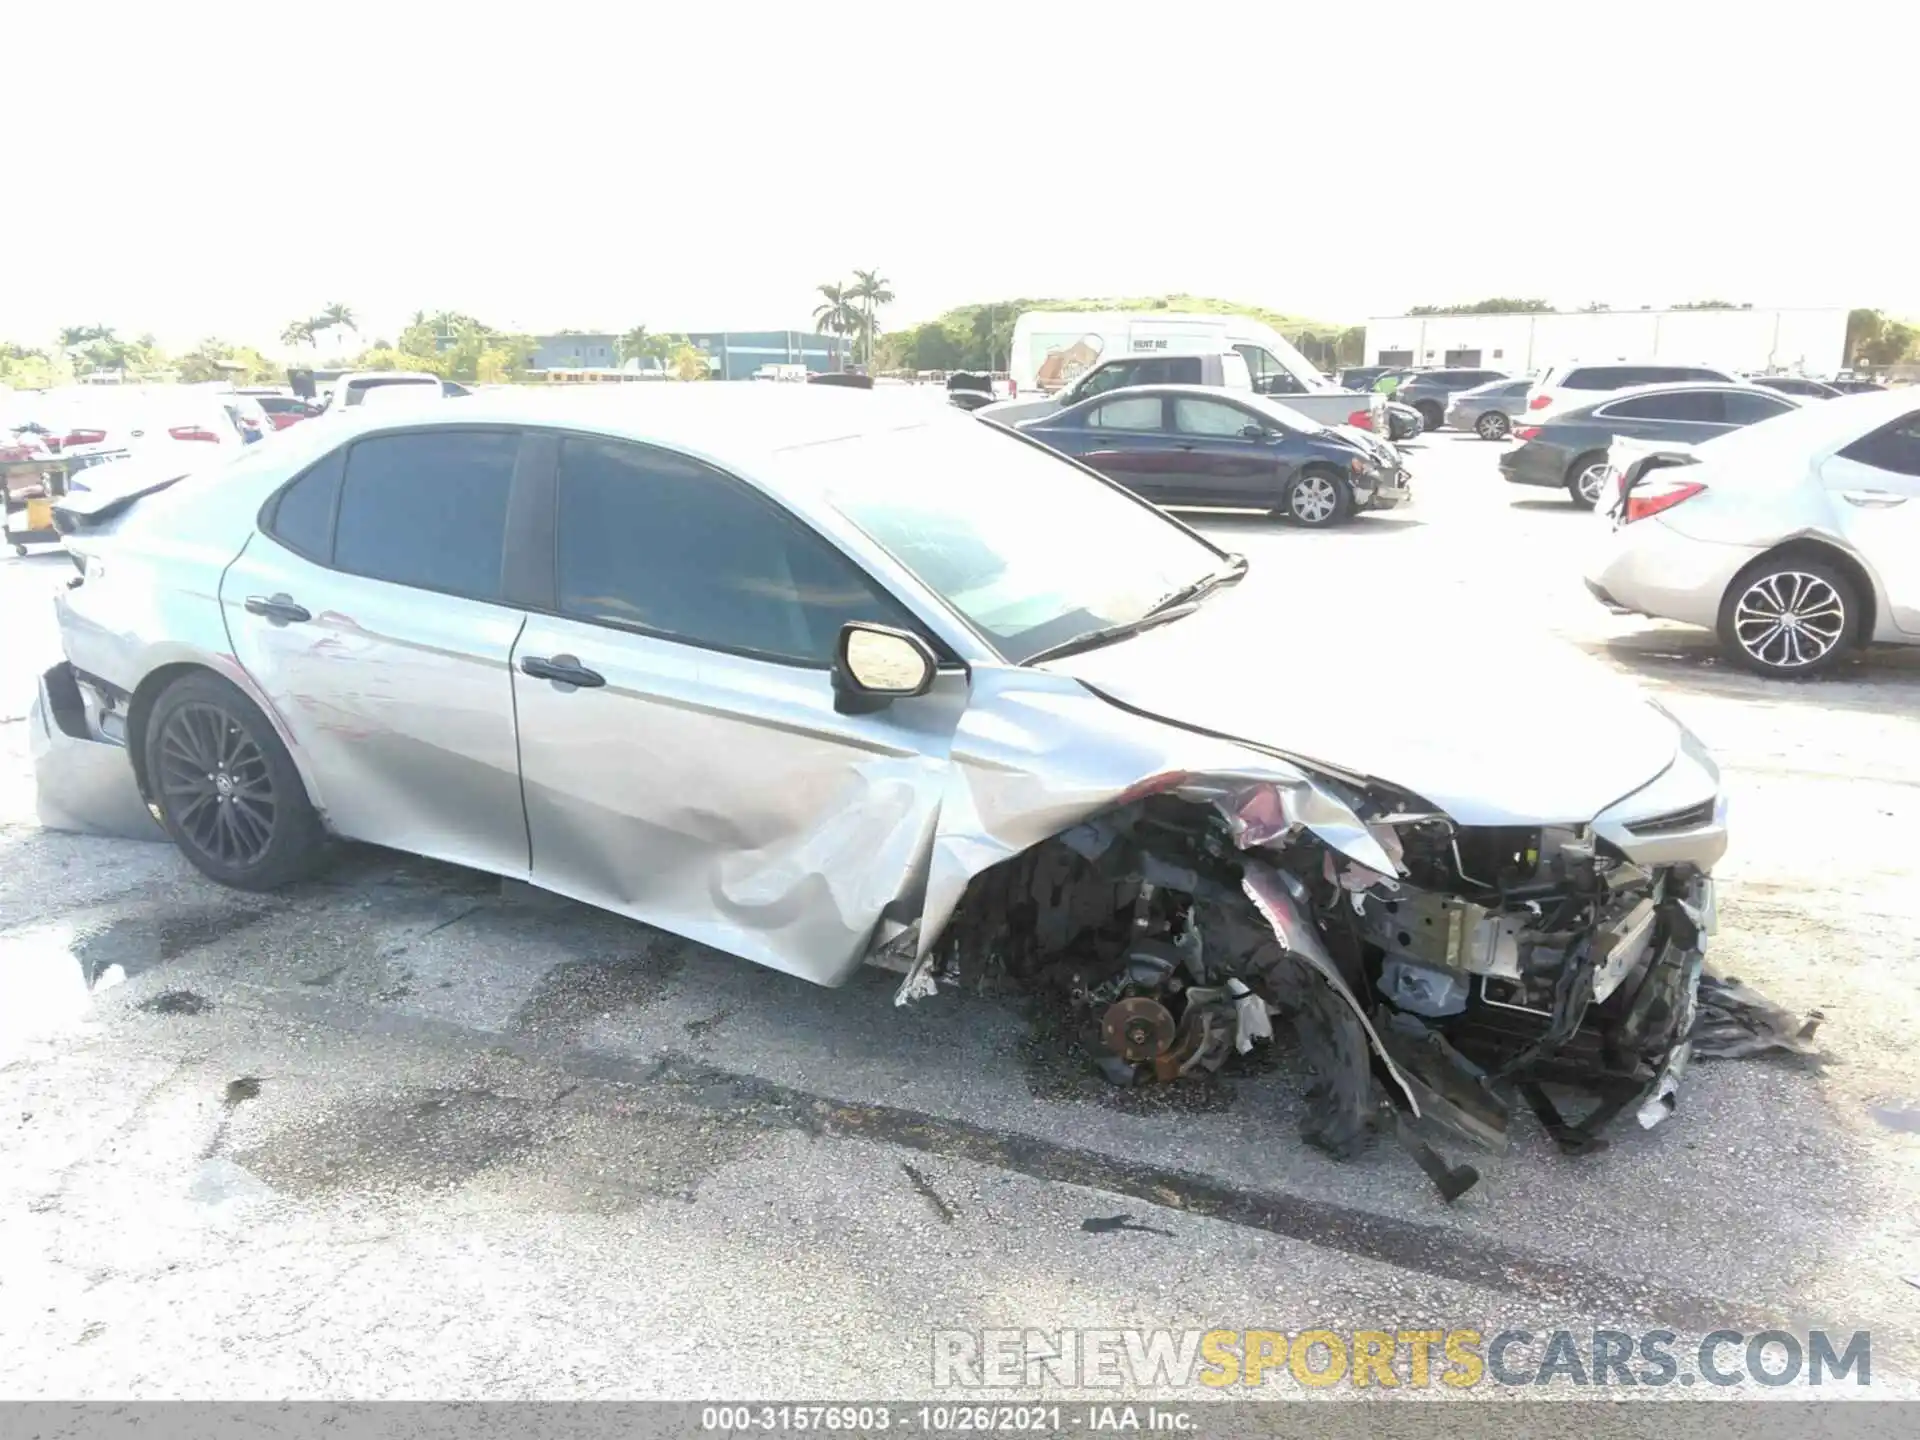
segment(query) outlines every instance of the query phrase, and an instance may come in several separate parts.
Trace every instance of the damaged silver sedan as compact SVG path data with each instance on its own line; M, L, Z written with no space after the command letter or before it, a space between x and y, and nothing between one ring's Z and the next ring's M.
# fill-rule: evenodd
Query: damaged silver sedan
M1009 978L1070 1011L1122 1084L1192 1076L1289 1027L1313 1069L1308 1139L1348 1154L1378 1125L1401 1137L1450 1198L1474 1180L1431 1148L1447 1136L1497 1148L1522 1104L1576 1151L1624 1109L1650 1125L1665 1116L1688 1058L1726 818L1716 766L1682 725L1604 677L1431 651L1380 624L1349 683L1322 627L1291 623L1305 597L1259 591L1244 562L1092 472L996 425L880 394L697 385L602 393L478 395L445 411L295 428L217 471L140 477L69 498L58 518L81 573L58 603L66 662L45 676L36 742L48 816L80 825L117 780L123 811L145 805L197 867L224 884L266 889L305 873L334 834L512 876L827 986L874 962L902 971L902 1003L950 984ZM1517 674L1593 744L1545 743L1501 696ZM1358 579L1348 613L1370 613Z

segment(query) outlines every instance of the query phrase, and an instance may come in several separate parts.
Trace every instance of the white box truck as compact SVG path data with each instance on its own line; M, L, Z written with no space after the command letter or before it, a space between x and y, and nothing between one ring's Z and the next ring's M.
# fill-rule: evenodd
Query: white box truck
M1009 369L1016 397L978 412L1006 422L1042 415L1056 407L1053 397L1092 365L1122 357L1237 352L1246 360L1256 393L1268 394L1324 424L1355 424L1386 436L1385 396L1346 390L1325 379L1290 342L1260 320L1233 313L1028 311L1015 320Z

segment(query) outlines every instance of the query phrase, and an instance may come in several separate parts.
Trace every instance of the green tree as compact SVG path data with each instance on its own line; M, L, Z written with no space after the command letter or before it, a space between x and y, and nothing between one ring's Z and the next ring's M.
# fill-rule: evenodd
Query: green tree
M1920 329L1901 321L1886 319L1878 331L1861 345L1857 360L1877 369L1900 363L1920 353Z
M1426 305L1412 307L1407 313L1412 315L1499 313L1552 313L1553 307L1546 300L1495 297L1470 303L1441 306Z
M241 384L256 384L284 380L284 369L251 348L231 345L216 338L208 338L177 360L175 367L178 379L184 384L226 380Z
M53 356L45 351L10 342L0 342L0 383L18 389L37 389L50 388L55 382L56 369Z
M854 282L847 290L847 298L857 303L861 310L860 336L863 341L868 364L871 365L878 308L893 301L895 296L890 287L891 282L881 276L877 270L863 270L855 268Z
M280 341L289 347L305 345L317 350L317 333L311 320L295 320L287 325L280 334Z
M1678 311L1711 310L1736 310L1744 307L1734 302L1714 299L1707 300L1676 303L1672 308Z
M1849 312L1846 330L1845 352L1849 365L1865 364L1864 353L1867 346L1878 340L1885 330L1887 318L1880 310L1857 307Z
M708 356L682 336L675 345L668 358L668 368L676 379L683 381L703 381L711 378L712 370Z
M927 370L950 371L965 367L967 348L960 337L941 322L925 322L909 332L907 342L887 357L891 363L886 368L902 368L917 371Z
M358 336L357 322L352 310L345 304L334 302L324 306L320 314L312 323L318 328L324 329L345 328Z
M847 287L840 284L828 283L817 286L817 291L823 298L822 303L814 308L813 317L818 333L846 337L856 334L860 327L861 315L848 294Z

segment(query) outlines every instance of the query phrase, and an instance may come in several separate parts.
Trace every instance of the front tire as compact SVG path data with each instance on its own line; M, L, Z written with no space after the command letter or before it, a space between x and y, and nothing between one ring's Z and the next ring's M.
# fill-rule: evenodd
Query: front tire
M1353 512L1353 496L1351 488L1344 478L1327 469L1313 468L1296 475L1287 488L1281 508L1283 513L1296 523L1309 528L1328 528L1345 522Z
M325 835L291 758L266 716L233 685L203 671L173 682L155 701L145 726L144 749L148 787L170 836L196 868L223 885L254 891L271 890L309 873L321 855Z
M1565 483L1573 503L1580 508L1590 510L1598 504L1606 477L1607 457L1604 452L1591 452L1578 457L1567 469Z
M1496 411L1489 411L1482 414L1475 424L1476 433L1484 440L1496 441L1505 439L1510 431L1510 422L1506 414Z
M1425 430L1436 432L1441 429L1444 421L1444 410L1438 403L1431 401L1420 401L1414 407L1421 414Z
M1751 672L1774 678L1810 678L1830 669L1854 649L1859 637L1863 602L1853 581L1830 564L1789 553L1757 561L1734 579L1723 598L1717 629L1722 648L1729 657Z

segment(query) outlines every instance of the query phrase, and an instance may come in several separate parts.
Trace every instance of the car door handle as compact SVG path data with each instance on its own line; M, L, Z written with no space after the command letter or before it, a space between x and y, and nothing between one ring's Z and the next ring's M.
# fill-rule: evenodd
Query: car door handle
M1865 508L1889 508L1905 503L1909 497L1901 493L1878 490L1850 490L1841 492L1842 498L1851 504Z
M270 597L252 596L245 598L244 607L247 612L267 618L277 625L311 621L311 613L283 592Z
M1195 443L1191 442L1177 442L1177 448L1184 451L1192 451L1197 448Z
M522 672L531 677L544 679L568 686L590 688L603 687L606 682L602 675L584 666L572 655L560 654L552 657L523 656L518 665Z

